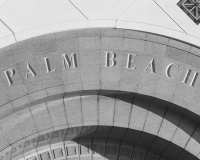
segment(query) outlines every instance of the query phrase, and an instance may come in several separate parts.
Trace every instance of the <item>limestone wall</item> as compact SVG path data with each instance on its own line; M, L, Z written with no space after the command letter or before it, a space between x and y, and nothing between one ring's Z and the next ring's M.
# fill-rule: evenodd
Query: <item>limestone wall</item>
M144 131L163 138L187 150L198 157L200 151L199 138L199 130L198 125L199 121L200 81L200 64L199 49L193 46L168 38L142 32L126 30L106 29L95 29L89 30L72 31L57 33L35 38L11 45L0 50L0 78L1 82L0 97L0 134L1 150L25 138L29 139L56 130L71 127L94 125L101 125L116 126ZM192 120L187 117L194 118Z

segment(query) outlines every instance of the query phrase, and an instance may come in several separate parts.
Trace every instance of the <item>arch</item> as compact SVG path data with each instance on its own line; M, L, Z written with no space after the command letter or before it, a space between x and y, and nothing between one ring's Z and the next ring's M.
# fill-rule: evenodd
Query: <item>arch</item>
M83 126L113 126L141 131L161 138L174 144L198 157L200 152L199 139L199 109L198 105L199 87L199 72L198 65L199 57L191 51L197 52L198 48L168 38L141 32L127 30L105 29L95 29L58 33L35 38L15 44L0 50L1 54L0 63L1 70L0 74L1 86L0 130L1 144L1 151L16 143L20 144L25 140L31 139L50 132L68 128ZM172 68L166 67L173 63ZM168 75L165 70L170 71ZM131 59L135 56L136 59Z

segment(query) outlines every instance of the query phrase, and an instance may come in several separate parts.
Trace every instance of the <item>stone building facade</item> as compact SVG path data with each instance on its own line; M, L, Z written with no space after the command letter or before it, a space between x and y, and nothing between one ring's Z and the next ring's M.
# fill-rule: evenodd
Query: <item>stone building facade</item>
M56 17L63 7L58 2L34 1L20 0L16 2L9 0L0 6L0 17L2 24L11 34L1 38L0 63L0 160L84 160L88 159L95 160L181 160L196 160L200 158L200 58L198 19L194 23L190 16L187 16L180 5L190 5L193 1L180 3L170 0L166 2L159 0L132 0L125 2L104 1L94 0L100 6L95 10L90 11L94 4L88 0L83 3L77 0L59 2L68 4L67 8L74 7L68 12L75 20L71 22L69 16L67 23L60 23L56 26L53 18L52 25L42 27L43 23L37 24L42 20L47 23L48 19L48 11ZM41 17L34 12L19 19L12 17L14 22L9 24L11 19L7 9L18 6L19 11L13 11L16 15L22 13L30 13L23 8L34 9L35 5ZM38 18L30 30L28 24L23 24L21 19L28 21L25 17ZM139 15L141 22L135 22L134 17L141 5L144 12ZM77 18L78 13L88 20L83 20ZM185 28L185 24L180 23L186 19L186 23L190 28ZM198 1L194 1L195 6L198 10ZM55 16L52 11L57 7L57 8ZM174 12L178 13L174 16L170 15ZM63 31L57 29L64 26ZM147 10L152 14L148 17ZM181 19L176 18L181 13ZM36 5L41 4L41 9ZM120 9L116 14L115 9ZM75 9L77 13L73 17ZM65 24L69 25L68 29Z

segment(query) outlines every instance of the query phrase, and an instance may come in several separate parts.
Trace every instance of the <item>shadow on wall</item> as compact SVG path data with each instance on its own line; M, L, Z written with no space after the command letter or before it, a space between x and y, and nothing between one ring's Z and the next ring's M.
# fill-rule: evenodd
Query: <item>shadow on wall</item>
M143 159L151 154L156 155L160 158L162 157L165 159L173 159L192 160L196 157L181 147L171 142L159 137L155 135L150 134L144 131L140 131L126 128L110 126L86 126L84 127L79 127L75 129L77 134L74 138L73 135L70 138L70 132L75 132L68 129L66 131L64 141L74 141L82 146L89 147L95 153L97 153L103 156L107 156L111 155L111 160L113 158L119 158L121 154L125 154L126 159L132 158L129 156L143 156L142 160ZM196 114L182 107L163 100L148 96L133 93L129 92L120 91L104 90L99 91L93 90L86 90L88 91L76 92L65 93L65 97L70 98L70 97L95 95L107 97L112 98L126 102L137 106L151 112L177 126L189 136L192 136L199 123L200 121L200 117ZM180 123L186 118L187 120L188 118L196 123L196 126L192 134L191 129L184 124ZM171 116L167 116L168 111L173 114L178 114L180 117L179 122L175 117ZM48 98L49 102L55 100L61 95L54 95ZM92 145L85 145L86 140L91 141ZM193 136L193 137L199 144L200 142L198 137ZM128 147L131 151L125 151ZM115 152L117 157L112 156ZM116 147L112 148L112 143ZM133 147L134 151L132 152Z
M39 136L30 140L26 140L21 144L13 144L10 153L10 159L14 159L19 156L23 159L22 153L25 157L37 151L38 158L33 159L36 160L58 159L52 156L60 156L61 152L65 153L67 159L98 159L104 157L111 160L115 159L124 160L166 160L170 159L191 160L196 160L198 158L184 149L187 144L181 147L176 144L171 142L178 128L184 132L188 137L192 136L199 144L200 142L199 137L194 134L198 126L200 119L198 115L187 110L181 107L159 99L129 92L104 90L99 91L93 90L69 93L65 93L66 98L82 96L96 95L118 100L131 104L133 104L132 107L136 106L152 113L164 120L169 122L175 126L176 128L171 138L167 140L161 137L158 133L154 135L149 133L144 126L142 130L131 129L131 125L127 128L117 126L105 126L101 125L95 126L82 126L73 128L69 128ZM55 95L48 97L47 101L53 101L58 99L63 96L58 95ZM188 118L196 124L191 133L190 123L187 123ZM42 101L37 101L33 103L38 105ZM48 147L49 149L49 159L47 153ZM30 157L25 160L33 160ZM184 141L186 139L180 139ZM41 157L47 157L47 159Z

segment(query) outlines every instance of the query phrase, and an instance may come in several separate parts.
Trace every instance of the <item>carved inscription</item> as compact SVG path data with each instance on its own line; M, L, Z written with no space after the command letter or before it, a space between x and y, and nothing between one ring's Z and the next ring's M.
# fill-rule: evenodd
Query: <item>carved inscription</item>
M78 66L77 56L76 53L72 53L69 55L63 53L61 55L63 70L71 68L72 69L77 68ZM187 69L183 79L179 81L185 84L186 84L191 87L194 87L197 78L199 74L199 73L193 70L189 69ZM117 54L113 52L104 52L105 54L105 65L101 67L107 67L111 68L116 66L117 62ZM165 71L165 76L169 79L174 79L179 69L179 65L174 63L168 63L166 67L164 71ZM127 57L125 66L121 66L125 68L133 70L138 68L137 67L136 62L138 58L138 55L136 54L131 53L127 53ZM151 58L147 64L143 69L142 67L142 72L148 72L152 74L157 74L156 71L156 64L154 58ZM13 85L13 78L15 75L15 70L11 68L10 68L4 71L4 73L9 86ZM49 58L50 57L45 57L43 58L42 58L45 65L46 74L51 72L55 72L57 67L50 63ZM33 77L37 75L37 74L32 66L27 62L26 64L26 68L25 79L33 78Z

